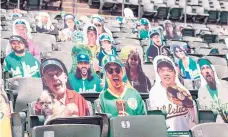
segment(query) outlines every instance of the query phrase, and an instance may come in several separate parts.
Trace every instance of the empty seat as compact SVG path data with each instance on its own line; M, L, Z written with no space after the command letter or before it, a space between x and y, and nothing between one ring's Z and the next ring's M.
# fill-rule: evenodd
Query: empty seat
M47 43L54 44L56 43L56 37L54 35L39 33L33 33L32 36L33 34L33 38L31 38L35 41L43 41Z
M165 121L165 117L162 115L147 115L145 116L127 116L115 117L110 120L110 127L111 133L113 137L138 137L142 136L147 137L167 137L167 129ZM149 121L154 121L152 122L147 122Z
M14 103L15 112L19 112L27 108L27 104L35 101L39 98L43 89L42 82L43 81L39 78L30 78L26 77L28 78L11 78L7 80L8 89L7 89L10 94L11 101L15 102ZM13 99L16 97L16 100Z
M215 65L220 65L227 66L227 62L225 58L216 56L206 56L204 57L211 61L212 64Z
M216 122L217 115L214 111L210 110L198 110L199 123L205 123Z
M190 42L187 44L191 47L189 48L201 48L201 47L205 48L209 48L207 43L199 42Z
M216 71L218 78L221 79L226 78L227 80L228 76L228 67L227 66L215 65L214 66L214 67Z
M205 124L200 124L193 127L191 130L193 137L227 137L228 133L228 124L210 123L203 123Z
M57 42L54 46L54 50L62 51L71 52L72 52L72 49L75 45L76 47L76 44L72 42Z
M203 42L202 38L198 37L196 37L184 36L183 39L184 41L193 42Z
M97 125L78 124L63 124L61 125L49 125L34 127L32 133L32 137L44 137L42 136L49 137L76 137L74 136L81 137L100 137L100 127Z
M195 54L209 55L210 54L211 48L195 48L194 52L195 50Z
M210 43L209 46L213 48L222 49L227 49L228 48L226 44L220 43Z

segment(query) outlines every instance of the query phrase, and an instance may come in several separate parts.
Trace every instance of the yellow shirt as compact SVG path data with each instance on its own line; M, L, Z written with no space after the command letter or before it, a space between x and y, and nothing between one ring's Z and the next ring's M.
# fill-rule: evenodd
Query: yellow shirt
M4 116L3 119L0 120L0 137L12 137L11 123L10 118L11 117Z
M95 58L96 58L96 56L100 51L100 47L97 45L92 46L92 47L88 45L88 46L92 53L92 57Z

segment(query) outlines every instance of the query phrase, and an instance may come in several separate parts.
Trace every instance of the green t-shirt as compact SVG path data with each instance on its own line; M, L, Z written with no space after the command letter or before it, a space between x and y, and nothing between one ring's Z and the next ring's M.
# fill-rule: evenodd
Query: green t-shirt
M101 93L99 99L100 97L100 101L101 111L104 113L108 113L112 115L112 117L124 115L143 115L145 114L145 110L143 101L140 95L135 89L125 86L125 87L124 91L120 97L119 97L111 92L109 89L105 90L102 92Z
M16 56L14 52L12 52L7 56L6 57L4 61L4 72L10 72L12 73L12 77L35 77L39 78L40 76L40 71L39 73L40 65L40 64L38 60L31 54L27 52L25 52L25 55L21 57L17 56Z
M215 90L209 89L211 88L207 85L206 84L207 89L214 101L214 103L216 103L217 105L218 101L218 90L217 89Z
M148 31L147 31L144 29L140 31L140 36L139 34L140 39L144 39L148 38Z
M101 92L102 90L102 88L100 84L101 82L100 78L95 74L93 74L93 79L89 81L86 77L86 79L78 79L75 75L74 73L70 73L68 77L70 83L74 91L75 90L77 92Z

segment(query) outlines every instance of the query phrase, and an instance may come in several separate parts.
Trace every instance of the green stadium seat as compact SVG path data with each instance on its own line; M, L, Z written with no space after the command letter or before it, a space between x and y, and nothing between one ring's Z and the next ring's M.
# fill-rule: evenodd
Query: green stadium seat
M146 115L144 116L124 116L111 118L110 123L110 128L112 136L113 137L143 137L167 137L167 129L165 119L165 117L161 115Z

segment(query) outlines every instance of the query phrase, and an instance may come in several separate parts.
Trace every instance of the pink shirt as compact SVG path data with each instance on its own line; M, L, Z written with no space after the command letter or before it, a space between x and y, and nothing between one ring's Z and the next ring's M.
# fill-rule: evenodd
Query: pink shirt
M39 61L40 61L40 49L38 45L34 43L31 39L29 39L27 40L28 44L28 48L30 53Z

